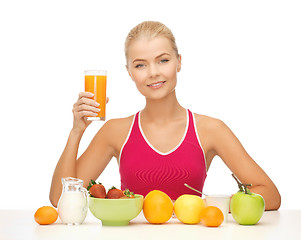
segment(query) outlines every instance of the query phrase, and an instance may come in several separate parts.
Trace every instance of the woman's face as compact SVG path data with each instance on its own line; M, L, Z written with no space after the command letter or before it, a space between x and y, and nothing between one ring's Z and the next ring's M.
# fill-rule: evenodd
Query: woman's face
M152 39L145 37L143 37L133 41L130 45L128 50L127 69L131 78L132 78L141 94L147 98L156 99L160 99L165 97L175 90L177 79L177 72L179 72L181 67L181 55L177 56L169 40L165 37L157 37Z

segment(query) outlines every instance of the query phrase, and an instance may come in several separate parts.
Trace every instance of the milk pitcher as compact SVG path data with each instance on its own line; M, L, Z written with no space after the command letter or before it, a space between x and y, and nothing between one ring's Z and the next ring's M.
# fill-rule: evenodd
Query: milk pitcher
M63 223L69 225L78 225L82 223L85 219L87 214L88 206L88 194L87 190L83 186L83 180L70 177L62 178L62 185L63 183L62 193L58 205L58 214L62 222Z

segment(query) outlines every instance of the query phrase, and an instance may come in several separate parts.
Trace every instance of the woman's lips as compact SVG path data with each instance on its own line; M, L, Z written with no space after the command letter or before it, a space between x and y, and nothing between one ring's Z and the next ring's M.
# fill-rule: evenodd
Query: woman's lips
M154 83L153 83L146 86L153 88L153 89L157 89L163 86L163 84L167 81L162 81Z

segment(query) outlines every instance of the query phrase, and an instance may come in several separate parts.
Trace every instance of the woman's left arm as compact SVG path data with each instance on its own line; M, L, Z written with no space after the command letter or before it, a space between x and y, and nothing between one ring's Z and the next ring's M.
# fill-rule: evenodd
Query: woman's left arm
M242 183L247 184L253 184L249 187L250 191L262 195L265 201L265 210L276 210L280 207L281 201L281 197L276 186L268 176L263 170L248 154L240 142L230 129L228 128L226 124L219 120L215 120L217 121L215 125L213 133L214 137L214 149L216 153L224 162L228 167L236 176Z

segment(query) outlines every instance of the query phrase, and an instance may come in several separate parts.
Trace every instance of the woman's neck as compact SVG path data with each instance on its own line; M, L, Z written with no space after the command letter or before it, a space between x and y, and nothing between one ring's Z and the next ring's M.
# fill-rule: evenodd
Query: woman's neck
M145 108L141 111L141 115L142 115L144 120L152 121L156 122L169 121L175 118L180 118L178 117L186 116L186 110L179 103L176 97L176 95L175 90L174 92L170 94L166 97L162 99L146 99L146 104Z

